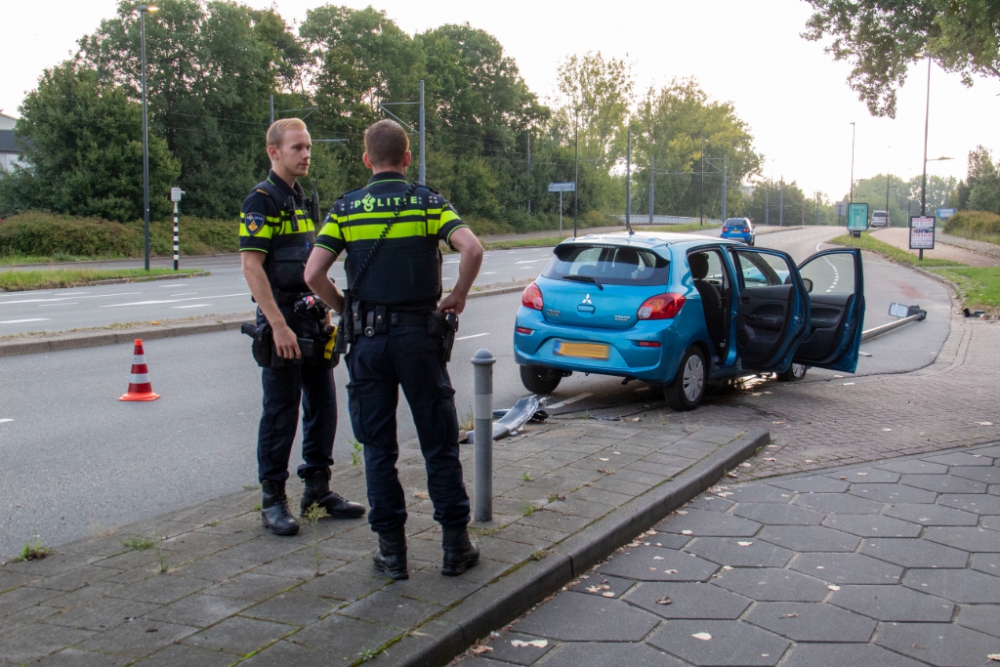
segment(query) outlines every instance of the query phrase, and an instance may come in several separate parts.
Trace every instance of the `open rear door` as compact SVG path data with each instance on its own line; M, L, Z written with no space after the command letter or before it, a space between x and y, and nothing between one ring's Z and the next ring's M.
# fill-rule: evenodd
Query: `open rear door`
M810 325L808 333L794 354L793 363L853 373L857 367L865 309L862 258L860 248L843 248L823 251L812 256L798 267L800 275L811 288L809 295Z
M805 286L790 256L781 251L742 247L730 250L738 277L739 289L736 318L736 348L743 368L761 372L777 370L787 367L797 346L807 331L809 323L808 296Z

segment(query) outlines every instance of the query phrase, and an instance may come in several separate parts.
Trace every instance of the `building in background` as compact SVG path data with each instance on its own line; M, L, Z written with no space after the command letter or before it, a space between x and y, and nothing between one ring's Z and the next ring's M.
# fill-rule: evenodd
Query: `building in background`
M14 166L18 161L21 152L15 140L14 133L14 128L17 119L0 113L0 169L8 172L12 171Z

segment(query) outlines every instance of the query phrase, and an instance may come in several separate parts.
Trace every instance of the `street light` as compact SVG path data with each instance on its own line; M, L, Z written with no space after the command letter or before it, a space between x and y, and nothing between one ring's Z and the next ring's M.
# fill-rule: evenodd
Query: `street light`
M578 167L579 163L578 154L578 126L579 108L575 108L575 128L574 132L575 136L575 168L574 191L574 239L577 235L578 215L578 204L579 194L578 179L579 171Z
M851 172L851 178L849 199L849 203L853 203L854 168L855 152L856 123L851 121L852 129L852 149Z
M142 138L143 160L143 186L144 192L143 201L144 223L144 265L147 272L150 268L150 221L148 157L147 95L146 88L146 59L144 17L147 12L156 12L159 8L149 5L138 5L137 10L140 14L141 62L142 98Z

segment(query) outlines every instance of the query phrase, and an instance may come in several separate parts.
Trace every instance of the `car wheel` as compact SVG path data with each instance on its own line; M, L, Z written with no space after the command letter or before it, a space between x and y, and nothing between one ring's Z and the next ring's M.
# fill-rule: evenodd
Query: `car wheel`
M673 382L664 388L664 395L670 407L676 411L687 411L695 409L702 399L706 390L708 371L704 354L696 346L687 349L682 359L676 376Z
M529 391L536 394L551 394L558 386L562 378L561 372L537 366L520 365L520 374L523 385Z
M802 380L806 375L808 368L803 364L793 363L784 371L777 374L777 379L782 382L793 382Z

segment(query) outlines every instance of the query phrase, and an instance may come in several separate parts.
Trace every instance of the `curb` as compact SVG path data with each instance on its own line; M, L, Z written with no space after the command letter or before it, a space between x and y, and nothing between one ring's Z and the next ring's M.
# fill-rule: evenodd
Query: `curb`
M770 441L769 431L750 431L697 463L674 479L669 480L635 498L556 546L540 559L529 561L514 572L469 597L419 628L420 636L408 635L394 645L388 664L411 667L440 667L446 665L460 653L490 632L507 624L614 552L637 534L648 529L677 508L706 490L722 477L725 470L733 468Z
M81 287L148 282L210 276L211 271L200 271L191 273L166 274L155 276L128 278L105 279L93 281L87 281L72 285L69 287ZM31 292L36 290L17 290L9 291L5 289L0 289L0 294L15 294ZM64 288L53 288L56 289L66 289Z
M32 338L0 340L0 358L28 354L42 353L126 343L132 344L136 338L151 340L233 330L239 330L241 323L251 320L254 316L253 312L217 316L210 321L173 324L162 326L145 324L122 329L121 331L108 331L73 333L56 333L48 338ZM467 298L470 299L519 292L531 281L527 280L496 287L490 287L477 291L471 291ZM168 277L176 280L176 275Z

